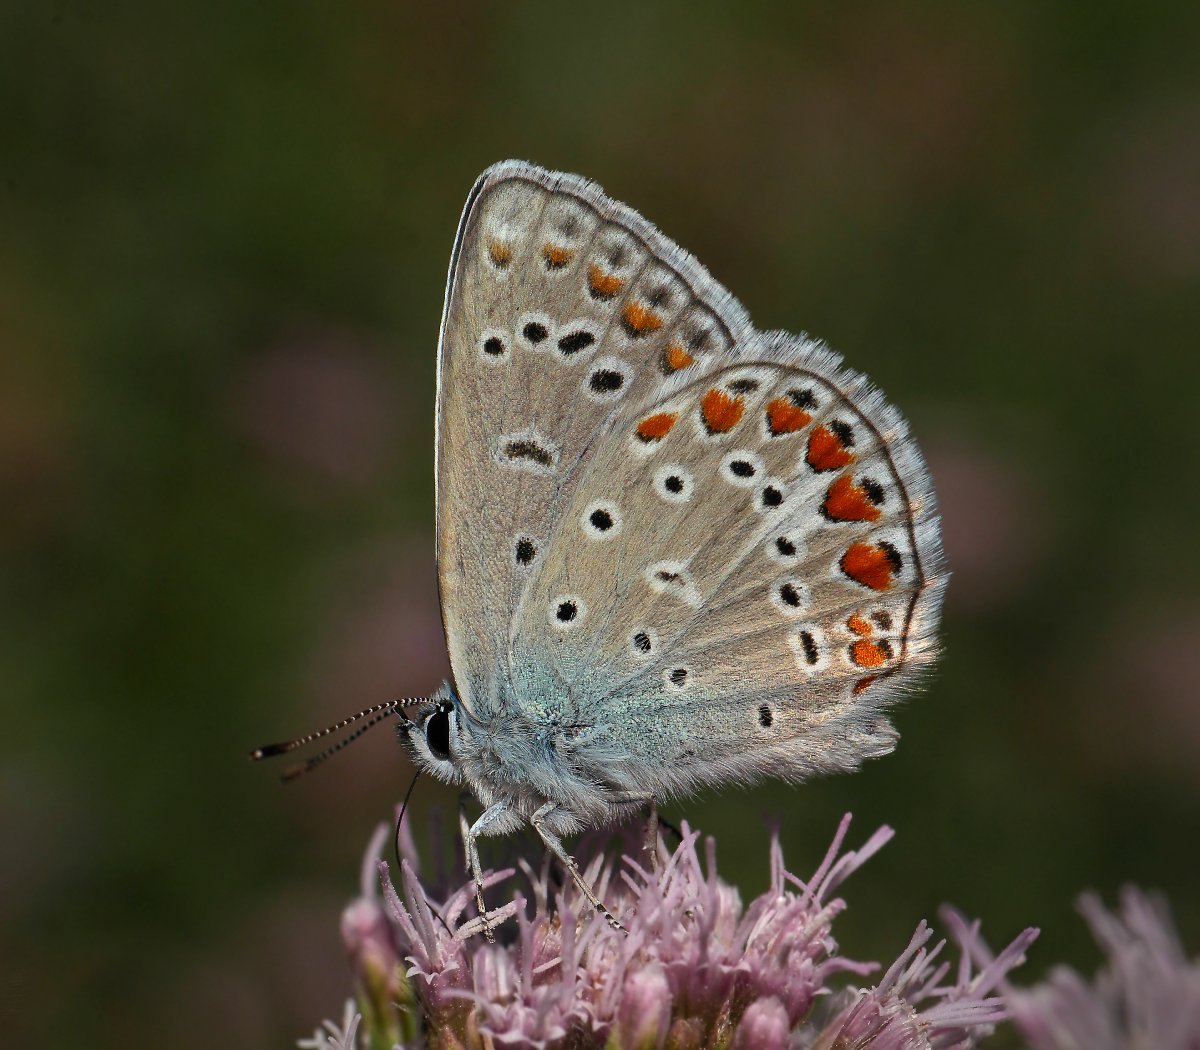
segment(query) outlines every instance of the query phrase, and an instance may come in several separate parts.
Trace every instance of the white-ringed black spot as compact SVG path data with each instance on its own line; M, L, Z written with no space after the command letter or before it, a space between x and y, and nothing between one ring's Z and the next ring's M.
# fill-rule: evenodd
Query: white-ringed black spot
M791 578L778 581L772 585L769 593L770 599L775 608L787 618L794 619L807 609L809 602L809 594L808 589L799 579Z
M669 670L666 675L669 685L678 690L685 688L689 677L689 670L684 667L677 667Z
M591 362L590 371L583 385L583 392L589 401L600 403L611 402L625 395L629 388L633 373L631 366L621 358L605 356Z
M810 389L789 389L786 395L796 407L810 411L818 407L818 402L812 390Z
M558 349L565 355L572 355L587 348L595 342L595 336L589 331L581 329L569 333L561 337L558 341Z
M525 339L532 344L536 345L544 341L548 336L549 332L545 325L536 321L530 321L523 326L522 333Z
M778 564L786 566L792 566L798 563L803 553L804 543L801 532L788 532L774 535L767 541L765 552L769 560Z
M755 485L755 479L763 472L764 466L762 459L758 454L748 450L734 450L723 457L721 464L721 471L725 480L731 484L741 487L751 487Z
M650 305L657 308L670 305L670 290L664 286L651 291L647 298Z
M503 467L524 470L543 475L555 473L560 456L560 449L539 432L531 428L497 436L492 458Z
M585 618L587 611L586 605L578 595L564 594L551 599L549 606L549 613L552 626L557 630L564 631L576 628Z
M536 556L537 550L535 543L528 537L523 536L518 538L515 546L514 555L517 564L524 566L530 564Z
M809 665L815 666L819 660L819 651L816 642L812 633L808 631L800 631L799 638L806 661Z
M591 389L598 393L611 393L619 390L624 386L625 378L623 374L611 369L599 369L591 374L589 382Z
M552 467L555 459L550 452L537 442L531 439L513 439L504 443L502 450L505 457L511 460L529 460L545 467Z
M888 631L892 629L893 623L891 615L883 610L872 614L871 618L881 630Z
M751 378L741 378L729 383L728 387L730 391L740 394L753 392L757 390L759 386L759 382Z
M758 720L761 727L766 728L770 728L773 723L773 714L769 705L765 703L759 706L758 711Z
M588 537L595 540L611 538L619 533L621 526L621 515L616 504L609 501L595 501L585 509L581 523L583 530Z
M702 605L702 597L689 571L685 562L673 561L664 561L653 564L645 570L644 578L655 593L668 595L682 601L694 610Z
M694 493L694 480L692 474L676 464L666 464L656 472L654 479L655 490L661 499L673 503L684 503L690 501Z
M635 658L639 660L648 659L658 648L658 641L656 633L650 627L643 627L632 633L630 637L630 644Z
M762 505L766 508L774 508L778 507L783 503L784 497L782 491L774 485L768 485L762 490L761 497Z
M788 644L792 652L798 668L806 674L819 673L829 665L829 659L823 648L825 643L822 631L814 625L804 624L801 630L788 635Z
M505 346L502 340L497 335L492 335L485 339L482 346L483 352L493 357L501 357L505 352Z

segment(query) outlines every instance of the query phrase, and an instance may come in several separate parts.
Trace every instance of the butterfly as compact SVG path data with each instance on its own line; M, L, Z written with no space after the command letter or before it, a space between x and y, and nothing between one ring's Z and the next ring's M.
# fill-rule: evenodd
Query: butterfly
M635 212L581 177L508 160L484 171L467 198L451 257L439 342L436 414L437 562L443 620L453 679L400 725L401 738L418 768L471 791L485 808L461 831L476 889L483 879L476 840L531 825L595 907L617 925L568 853L561 836L623 820L641 809L703 789L775 778L792 783L891 752L898 737L885 712L932 664L945 575L931 479L903 418L863 376L845 368L836 354L808 336L756 330L741 305L693 258Z

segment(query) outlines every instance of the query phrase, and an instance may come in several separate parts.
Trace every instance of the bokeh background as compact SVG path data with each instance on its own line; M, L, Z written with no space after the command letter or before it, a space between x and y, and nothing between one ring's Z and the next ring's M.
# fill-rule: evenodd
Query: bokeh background
M432 437L435 346L446 264L463 199L480 169L509 155L592 176L702 258L763 326L807 330L828 340L902 406L927 451L943 504L952 581L945 616L945 658L928 693L899 713L900 750L854 777L703 798L669 811L717 834L724 872L753 894L766 884L767 818L778 814L792 867L812 870L843 811L855 812L854 840L886 821L899 837L853 881L841 934L851 955L891 959L943 900L982 917L994 944L1032 923L1045 930L1024 974L1030 981L1059 959L1090 969L1098 959L1072 903L1085 886L1112 897L1127 880L1166 891L1192 950L1200 946L1200 635L1196 428L1200 402L1200 5L1123 3L606 5L216 2L4 5L0 10L0 688L0 927L5 1038L14 1046L283 1047L339 1008L349 986L336 927L369 833L403 791L409 772L390 733L380 729L318 775L286 789L244 757L249 745L316 727L370 703L433 688L446 672L433 567ZM426 782L412 803L415 821L453 800Z

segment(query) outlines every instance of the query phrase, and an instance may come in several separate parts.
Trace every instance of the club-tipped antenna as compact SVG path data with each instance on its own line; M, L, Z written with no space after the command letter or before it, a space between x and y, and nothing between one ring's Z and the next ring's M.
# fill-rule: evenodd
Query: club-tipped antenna
M403 717L402 707L428 701L429 697L409 697L390 701L376 705L343 719L324 729L290 740L264 745L251 751L249 757L253 761L285 754L338 731L362 719L377 716L369 725L373 725L391 713L398 713ZM335 751L350 740L330 750ZM352 739L361 734L356 733L348 739Z
M338 752L368 731L372 727L390 716L394 712L389 709L374 715L360 725L352 732L342 739L301 763L287 768L281 776L281 781L290 782L310 772L321 765L327 759Z

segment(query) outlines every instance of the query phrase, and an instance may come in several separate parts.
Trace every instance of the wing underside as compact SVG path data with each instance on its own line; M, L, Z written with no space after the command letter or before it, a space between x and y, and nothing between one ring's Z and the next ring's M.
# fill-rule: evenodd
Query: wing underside
M438 438L438 559L447 640L459 696L478 717L500 717L512 709L551 711L590 734L599 753L631 764L624 778L657 763L668 781L694 759L734 777L773 761L777 775L846 766L890 747L894 735L882 712L932 661L943 576L932 484L902 418L863 377L843 367L836 355L802 336L755 333L740 306L696 262L637 215L583 180L511 162L486 172L467 203L452 264L439 357Z

